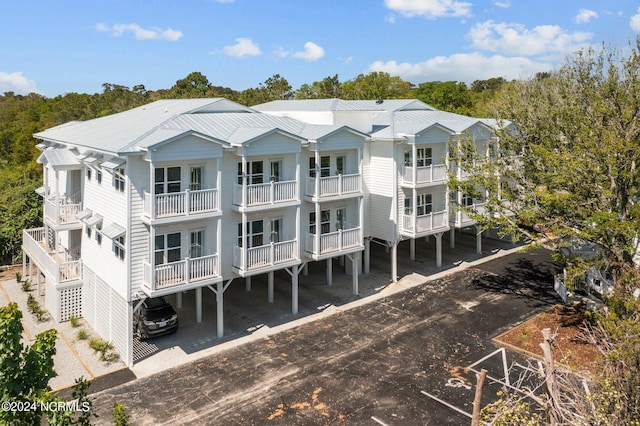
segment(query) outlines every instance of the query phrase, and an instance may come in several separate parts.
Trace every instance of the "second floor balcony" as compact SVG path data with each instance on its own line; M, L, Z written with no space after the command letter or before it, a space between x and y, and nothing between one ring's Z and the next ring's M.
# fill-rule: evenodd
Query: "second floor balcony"
M152 195L146 191L144 194L143 209L143 215L151 221L177 219L204 214L220 213L220 195L218 189L190 190L189 189L179 192L164 193Z
M284 181L272 181L265 183L259 183L243 185L241 184L236 184L234 189L233 200L234 206L241 209L255 208L255 209L275 207L279 207L296 204L299 200L298 193L298 182L295 180L288 180Z
M151 297L158 296L182 290L185 290L208 283L213 283L221 280L219 258L217 254L204 256L195 258L186 258L179 261L152 266L149 262L143 262L143 282L142 289Z
M418 216L414 211L405 212L402 216L402 225L401 232L407 236L413 238L430 235L448 230L449 228L449 215L446 210L442 210Z
M284 268L299 263L298 241L294 239L280 242L274 242L259 246L253 247L244 247L234 246L233 266L242 277Z
M44 216L46 221L52 226L56 228L64 227L67 228L80 227L81 225L76 215L82 211L82 203L80 193L77 193L71 196L67 196L63 194L50 196L44 199Z
M465 211L460 209L452 208L452 211L450 215L450 221L451 225L457 228L462 228L473 225L477 222ZM474 202L465 204L465 206L478 214L483 215L485 214L485 209L484 202L474 200Z
M23 249L30 259L38 265L47 278L53 280L54 284L59 284L81 280L83 275L82 261L79 255L79 250L60 249L57 251L47 246L44 228L23 229Z
M444 183L448 180L448 175L447 166L444 164L430 164L432 165L420 166L404 166L402 178L402 184L412 187L424 185Z

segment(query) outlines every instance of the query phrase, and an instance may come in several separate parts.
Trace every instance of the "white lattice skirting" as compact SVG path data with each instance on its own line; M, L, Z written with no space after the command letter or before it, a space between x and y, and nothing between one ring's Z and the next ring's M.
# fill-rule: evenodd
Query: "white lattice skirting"
M60 285L56 287L47 283L45 295L45 303L46 307L54 319L58 322L68 321L72 317L82 317L82 283L76 283L68 285Z

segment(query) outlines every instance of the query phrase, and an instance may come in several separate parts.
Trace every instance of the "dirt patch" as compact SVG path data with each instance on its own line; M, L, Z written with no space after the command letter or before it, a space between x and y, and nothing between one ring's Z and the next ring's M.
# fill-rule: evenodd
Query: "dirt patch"
M542 359L543 354L540 345L543 339L541 331L545 328L550 328L552 333L558 333L553 344L554 361L574 370L587 370L593 373L597 365L598 349L593 345L586 343L580 336L584 331L583 327L586 306L582 303L574 305L557 305L499 336L495 339L498 344L502 344Z

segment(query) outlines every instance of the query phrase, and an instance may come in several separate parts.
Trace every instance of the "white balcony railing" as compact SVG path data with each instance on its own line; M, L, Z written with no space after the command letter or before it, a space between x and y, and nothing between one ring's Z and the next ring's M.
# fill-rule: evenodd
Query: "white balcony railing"
M405 166L403 172L403 182L411 184L426 184L430 183L443 182L448 179L447 168L445 164L437 164L435 165L421 166L419 167Z
M454 209L450 221L456 226L461 226L470 225L475 223L474 219L470 217L468 213L462 210ZM485 215L485 211L484 202L475 202L471 205L466 206L481 215Z
M449 225L448 221L449 217L447 211L443 211L434 212L421 216L417 216L414 214L404 214L402 217L402 227L403 231L413 234L417 234L447 229Z
M23 230L23 248L29 257L42 267L44 268L46 275L56 281L56 284L82 279L82 262L72 251L66 250L62 250L57 253L53 251L50 252L46 249L44 228L37 228Z
M361 230L360 226L355 228L347 229L321 234L318 243L316 234L307 234L306 243L306 251L316 255L321 255L329 253L340 253L341 251L351 249L357 247L362 247L363 243Z
M270 205L287 202L296 201L298 198L298 185L296 180L289 180L287 181L273 181L259 184L241 185L236 185L234 192L234 204L238 206L247 207Z
M187 258L180 261L158 265L153 270L149 262L143 262L143 285L153 293L160 290L188 285L194 282L217 277L220 275L218 255L215 254L196 258Z
M220 205L219 195L217 189L205 189L201 190L186 190L181 192L157 194L153 197L148 192L144 192L143 214L152 219L187 216L195 214L219 211Z
M70 203L66 198L59 198L57 203L55 198L45 199L44 206L44 210L45 218L53 224L57 226L76 223L80 223L76 216L82 209L82 205L81 202Z
M358 173L353 174L348 174L316 178L314 177L308 177L306 183L306 195L316 197L325 197L338 196L362 192L362 176ZM316 189L316 180L318 179L318 189Z
M234 253L233 266L243 271L249 271L262 268L275 267L283 263L298 260L297 240L290 240L288 241L278 242L256 247L246 248L234 246Z

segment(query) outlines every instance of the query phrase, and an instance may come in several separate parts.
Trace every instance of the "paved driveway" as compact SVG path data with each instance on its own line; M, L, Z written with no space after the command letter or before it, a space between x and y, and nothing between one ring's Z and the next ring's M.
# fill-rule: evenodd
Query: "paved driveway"
M398 425L469 424L468 418L421 392L426 392L466 412L471 413L474 388L472 375L464 368L494 352L492 338L534 314L558 302L552 288L552 275L557 269L546 250L534 250L521 254L513 254L352 309L338 312L323 319L216 354L198 361L97 393L94 404L99 423L110 424L113 402L125 404L134 424L287 425L343 424L348 425ZM500 356L492 356L475 367L486 368L492 376L499 377L502 367ZM488 386L483 396L484 405L491 401L494 389Z

